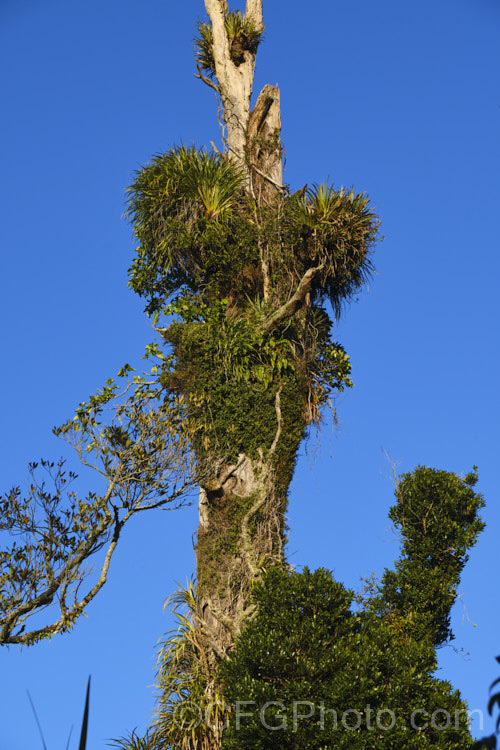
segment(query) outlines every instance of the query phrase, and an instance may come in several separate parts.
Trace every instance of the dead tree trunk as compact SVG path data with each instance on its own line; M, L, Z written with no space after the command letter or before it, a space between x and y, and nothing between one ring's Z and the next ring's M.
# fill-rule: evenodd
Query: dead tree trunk
M216 84L212 84L219 94L222 102L222 116L227 132L226 140L229 153L253 173L252 186L262 180L280 191L282 187L282 164L280 142L280 101L278 88L266 85L257 99L255 106L251 111L251 99L257 50L248 43L244 30L238 37L230 37L228 26L229 9L226 0L205 0L205 6L212 25L212 51ZM262 0L247 0L244 21L252 25L257 32L261 32L263 28Z
M252 613L249 596L253 582L263 568L283 561L284 521L287 488L292 472L278 469L280 453L279 446L284 427L281 406L281 392L275 388L274 403L270 403L269 418L276 426L273 444L259 446L257 458L241 452L236 463L221 465L216 474L200 489L197 549L197 583L198 587L197 620L214 662L225 657L245 621ZM245 34L232 39L228 30L230 13L226 0L204 0L212 29L212 50L215 81L206 79L199 70L201 79L218 91L222 105L222 118L226 127L226 146L230 157L239 161L248 175L248 190L258 207L271 206L282 190L282 164L280 104L279 88L267 84L258 96L252 111L251 102L256 56L256 49L245 48ZM247 0L244 21L252 24L257 31L263 30L262 0ZM269 286L266 254L263 248L261 256L264 297L268 296ZM251 414L252 406L249 401L248 408Z

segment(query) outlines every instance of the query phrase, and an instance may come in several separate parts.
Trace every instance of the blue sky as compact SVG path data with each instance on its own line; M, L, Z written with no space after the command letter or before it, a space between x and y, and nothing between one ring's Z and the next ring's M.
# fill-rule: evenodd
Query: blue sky
M494 656L499 653L498 544L500 517L498 498L498 324L500 120L499 0L437 0L340 3L333 0L265 2L265 41L259 53L255 88L278 82L281 89L287 182L296 189L324 178L369 193L381 217L384 239L374 256L378 274L339 324L338 337L351 356L356 387L336 402L341 425L333 430L328 420L302 451L290 497L290 559L296 566L329 567L349 586L357 588L361 577L390 566L399 549L387 516L393 493L385 451L407 472L419 463L464 474L478 464L487 525L464 573L454 617L455 642L440 652L441 674L460 689L472 708L485 710L489 683L498 676ZM204 15L203 1L115 0L68 3L58 0L0 0L0 40L2 265L0 394L2 419L1 490L27 482L27 462L66 453L51 431L126 361L139 363L145 345L155 337L140 302L125 286L134 243L123 215L126 186L149 157L176 144L219 142L215 94L194 79L192 44L197 17ZM163 611L164 598L195 569L191 537L197 526L195 508L137 519L126 532L113 563L109 582L71 634L30 649L1 650L0 750L27 750L41 745L25 692L29 689L42 722L49 750L65 747L70 725L78 733L87 676L92 673L89 749L105 747L107 739L147 726L153 707L155 643L173 623Z

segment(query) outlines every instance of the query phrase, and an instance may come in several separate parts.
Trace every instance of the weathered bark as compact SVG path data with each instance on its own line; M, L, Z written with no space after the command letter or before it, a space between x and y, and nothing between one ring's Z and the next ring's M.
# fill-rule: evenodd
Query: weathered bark
M253 461L244 454L240 454L237 465L224 467L224 477L214 477L213 481L200 488L199 510L200 516L197 543L197 578L198 590L197 615L215 658L224 658L252 610L248 605L249 593L253 582L264 566L282 561L282 525L276 506L275 489L269 463L264 461Z
M282 190L283 175L281 141L280 136L281 130L280 93L277 86L265 85L258 98L250 116L247 128L247 155L251 178L253 191L259 202L272 203L277 191Z
M250 100L252 92L255 64L255 55L247 51L244 54L244 62L237 66L231 59L229 40L226 30L225 22L228 11L226 0L205 0L205 7L212 23L213 37L213 54L215 66L215 72L223 107L223 117L227 130L227 144L230 152L239 159L244 160L247 128L250 112ZM251 10L256 23L262 25L262 7L261 2L253 2ZM259 23L259 4L260 6L260 24Z
M244 624L254 611L249 601L252 585L264 569L283 562L284 530L284 515L286 508L286 492L293 468L293 460L286 469L280 441L283 433L283 422L280 387L275 396L273 413L269 413L269 418L275 420L276 430L272 444L259 448L257 459L241 453L235 463L221 466L214 476L200 488L199 507L199 525L196 550L197 554L197 621L206 639L213 663L226 656Z
M228 13L227 0L205 0L205 7L212 25L213 43L213 54L217 83L216 88L221 98L223 110L222 116L227 132L226 140L229 153L243 164L253 177L252 184L266 201L282 184L282 165L280 141L281 120L279 91L277 87L266 85L259 96L252 112L251 103L256 57L256 52L243 49L241 58L236 61L232 60L230 44L225 24ZM247 0L245 18L253 21L256 29L263 29L262 0ZM261 186L262 179L266 187Z
M283 562L284 524L287 490L293 469L294 453L290 460L281 454L280 442L287 425L281 413L280 387L269 409L269 424L276 423L276 430L271 445L261 445L251 458L250 452L240 454L234 463L223 462L210 481L204 483L200 490L199 507L199 526L196 549L197 565L197 623L206 644L208 658L215 667L218 660L226 657L246 620L252 615L253 607L249 603L252 584L264 569ZM239 160L248 175L248 189L258 209L272 205L282 188L282 165L280 101L279 89L275 86L265 85L251 111L251 100L256 54L246 49L236 62L231 57L230 41L226 29L226 20L229 12L226 0L205 0L205 7L211 21L216 84L200 77L217 90L222 102L222 117L226 127L226 144L230 157ZM262 0L246 0L246 18L251 19L257 29L262 29ZM264 299L268 299L270 283L267 249L264 245L261 249L261 261L264 284ZM300 399L295 390L291 400Z

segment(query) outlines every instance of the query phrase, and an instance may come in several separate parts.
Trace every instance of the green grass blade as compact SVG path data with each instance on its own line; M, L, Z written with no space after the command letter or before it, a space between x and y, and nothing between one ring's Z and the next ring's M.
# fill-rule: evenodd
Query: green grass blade
M89 703L90 685L91 677L89 676L88 680L84 712L81 733L79 746L79 750L85 750L86 746L88 724L89 712Z
M44 738L42 729L37 715L35 707L30 695L29 691L27 691L28 698L30 702L40 734L42 741L42 743L44 750L47 750L46 744Z

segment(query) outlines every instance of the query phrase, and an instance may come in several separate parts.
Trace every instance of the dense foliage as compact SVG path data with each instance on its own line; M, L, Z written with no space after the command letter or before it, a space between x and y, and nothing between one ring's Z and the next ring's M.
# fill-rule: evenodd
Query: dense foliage
M472 489L477 477L473 473L462 479L453 474L420 467L413 474L404 476L396 492L397 503L389 513L402 535L402 555L393 571L387 571L379 587L356 614L351 609L353 594L326 571L296 573L273 568L253 590L258 613L242 633L229 660L220 665L225 698L231 707L230 724L224 736L224 748L283 749L364 748L441 748L463 750L470 745L466 705L448 683L435 677L437 644L449 636L449 615L456 593L459 572L483 525L477 514L484 501ZM395 591L406 592L405 605L395 606Z
M229 11L225 23L226 31L228 36L231 59L237 67L244 61L244 53L248 51L255 54L262 38L263 30L258 28L252 20L242 16L240 11L233 12ZM199 36L196 40L196 61L200 70L212 77L215 75L215 66L213 48L213 32L211 23L205 23L200 21L198 25Z
M387 571L383 579L380 601L383 611L390 610L391 616L412 622L413 637L420 640L427 637L438 647L453 637L450 628L450 610L454 600L462 569L468 559L467 551L475 542L485 525L478 516L478 509L484 504L473 488L477 481L475 470L462 479L452 473L418 467L413 473L402 476L396 492L397 504L390 510L390 518L403 536L402 554L393 571Z
M277 196L273 206L261 205L246 189L246 176L240 167L225 155L180 147L155 157L150 164L140 171L129 191L128 215L139 243L137 257L130 270L130 285L134 291L148 300L148 311L158 310L173 293L186 289L208 300L228 299L230 306L245 304L248 298L266 299L271 308L286 301L296 283L308 269L317 268L318 273L312 286L312 296L316 301L329 300L336 312L359 290L371 271L370 250L377 236L378 222L366 196L342 189L336 191L328 182L296 193ZM268 289L266 289L265 264L269 267Z
M173 346L176 366L162 374L164 385L187 396L189 413L195 416L199 426L198 455L208 452L233 457L243 450L253 456L259 448L273 441L262 437L273 428L276 391L283 391L283 403L289 393L290 411L285 433L295 435L287 463L290 475L297 446L308 422L316 418L330 394L351 385L349 360L342 347L331 338L332 322L322 302L328 300L338 315L344 302L360 289L371 269L370 252L379 225L365 197L324 184L295 194L277 196L273 206L260 206L246 189L245 174L234 162L219 154L182 148L155 157L150 165L139 172L131 188L128 212L140 244L130 272L130 286L147 300L147 311L166 314L168 325L162 329L166 341ZM290 310L282 313L299 281L310 273L310 287Z

